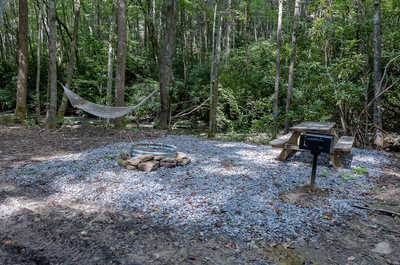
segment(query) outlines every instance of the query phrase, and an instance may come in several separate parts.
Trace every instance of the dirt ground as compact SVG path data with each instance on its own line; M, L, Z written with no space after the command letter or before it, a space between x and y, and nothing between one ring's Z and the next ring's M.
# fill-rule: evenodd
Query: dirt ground
M191 228L189 235L178 227L156 226L149 216L140 212L128 211L72 201L66 201L61 204L48 199L49 194L44 193L40 189L27 186L22 187L3 181L0 185L0 206L7 204L20 204L22 210L10 213L5 217L0 217L0 265L35 264L223 264L276 264L289 265L312 264L350 264L364 265L385 264L400 264L400 216L383 211L371 211L367 219L356 217L347 221L331 231L316 226L317 236L310 239L299 238L295 241L279 244L259 238L250 238L244 241L224 235L204 236L198 227ZM168 132L149 129L142 129L135 132L131 130L116 130L84 125L52 131L15 125L4 126L0 125L0 170L17 167L50 159L62 155L78 152L116 142L164 136ZM400 158L398 154L391 154L391 165L385 170L385 174L378 179L378 185L368 194L376 199L376 204L368 206L390 211L396 213L400 213Z

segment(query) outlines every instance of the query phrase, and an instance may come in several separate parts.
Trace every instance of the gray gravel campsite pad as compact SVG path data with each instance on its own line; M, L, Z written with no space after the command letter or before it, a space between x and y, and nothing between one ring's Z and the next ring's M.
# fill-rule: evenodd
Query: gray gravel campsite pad
M338 171L326 166L318 166L317 186L327 192L327 196L318 199L319 203L304 205L293 203L282 199L282 195L308 183L311 169L309 164L296 160L281 162L274 160L280 151L267 146L235 142L226 142L206 140L188 136L175 136L171 135L153 142L176 145L178 150L189 155L193 162L183 167L165 168L149 173L127 170L119 167L116 160L122 152L128 152L131 143L120 143L23 167L8 170L0 177L15 181L17 185L52 190L48 199L56 202L65 200L85 202L143 212L151 216L155 224L175 226L189 234L194 226L199 228L205 235L222 233L242 239L257 238L285 241L300 237L308 237L315 233L314 226L334 228L341 224L345 218L357 214L362 216L367 213L351 206L367 199L363 196L375 183L375 176L379 175L382 167L388 162L386 157L381 153L353 148L352 155L351 168ZM3 203L0 208L0 216L5 217L13 211L6 210L10 205ZM369 171L359 174L353 171L357 168L364 168Z

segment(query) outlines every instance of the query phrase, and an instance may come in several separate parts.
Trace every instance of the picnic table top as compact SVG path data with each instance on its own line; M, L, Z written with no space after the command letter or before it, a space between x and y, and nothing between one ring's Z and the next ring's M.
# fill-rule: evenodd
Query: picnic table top
M290 128L290 131L299 132L306 132L325 133L330 133L334 126L335 126L335 122L303 122Z

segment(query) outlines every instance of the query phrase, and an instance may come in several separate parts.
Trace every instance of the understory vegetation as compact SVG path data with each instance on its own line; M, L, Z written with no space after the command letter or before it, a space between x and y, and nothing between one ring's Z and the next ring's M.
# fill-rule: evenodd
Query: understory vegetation
M250 0L215 1L182 1L177 1L175 53L172 62L171 80L169 84L170 127L177 123L184 121L194 127L200 122L207 123L210 115L210 78L217 67L218 90L217 125L219 131L240 133L271 132L274 125L274 87L276 72L278 1ZM283 130L286 116L290 126L305 120L326 121L336 121L337 127L357 137L358 142L365 145L371 142L370 137L378 127L373 118L374 112L373 100L376 95L374 69L374 0L346 1L302 1L298 18L294 16L295 0L283 2L283 17L280 50L280 65L277 126ZM116 10L120 3L109 0L92 0L86 1L56 1L57 32L57 80L66 83L74 22L74 4L80 2L80 9L77 48L75 52L76 62L73 73L71 88L85 99L100 104L106 104L109 75L107 66L110 45L114 47L111 56L115 59L117 48ZM125 100L125 106L134 105L160 85L159 65L165 36L168 30L163 24L168 19L167 1L127 1L127 20ZM400 60L395 57L400 55L400 2L396 0L385 0L380 3L381 66L382 82L379 108L382 113L382 128L377 129L386 133L400 132ZM28 26L27 119L34 119L36 105L37 55L36 50L41 44L40 62L40 109L43 116L49 104L50 90L48 74L49 68L47 1L41 6L41 1L28 1ZM0 30L0 112L14 111L16 107L18 64L18 2L6 0ZM132 122L158 122L160 110L160 100L158 94L134 113ZM289 112L285 109L287 96L293 30L297 36L292 94ZM215 44L219 23L221 27L221 62L218 67L212 64L217 50ZM43 43L38 42L38 26L42 22L44 26ZM83 114L69 107L66 115ZM57 102L61 102L62 88L58 85ZM44 21L37 21L42 7ZM115 72L118 61L113 59L112 65ZM214 17L216 11L217 23Z

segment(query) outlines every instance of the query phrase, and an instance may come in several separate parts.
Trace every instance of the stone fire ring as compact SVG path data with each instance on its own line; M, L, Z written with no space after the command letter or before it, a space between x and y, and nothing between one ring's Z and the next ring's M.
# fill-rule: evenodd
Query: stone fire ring
M168 157L175 158L177 155L176 146L172 145L163 144L157 143L140 143L136 144L133 144L131 150L131 155L132 157L136 157L141 155L150 154L156 156Z
M172 145L161 144L155 143L140 143L136 144L133 144L131 149L130 154L121 154L120 158L117 160L119 165L129 170L138 170L148 172L153 171L160 167L172 168L178 166L184 166L190 163L191 159L184 153L176 151L176 147Z

